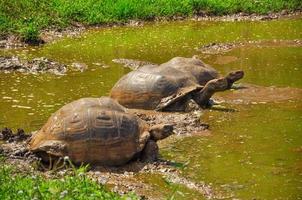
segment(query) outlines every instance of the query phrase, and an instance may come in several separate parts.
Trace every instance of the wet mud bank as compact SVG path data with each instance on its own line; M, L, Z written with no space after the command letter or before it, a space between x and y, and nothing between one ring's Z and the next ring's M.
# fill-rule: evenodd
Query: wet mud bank
M113 191L120 194L125 194L133 191L143 199L162 199L164 197L160 191L155 192L153 187L152 187L141 178L147 175L162 176L164 180L180 185L198 193L203 196L209 197L213 197L214 193L210 186L203 183L196 183L181 176L181 172L177 168L177 163L162 159L156 161L151 163L137 160L132 161L127 164L118 167L100 166L89 166L89 171L84 174L100 184L105 185ZM24 174L39 175L49 179L59 178L65 175L72 175L74 166L70 166L70 163L64 160L64 163L54 161L51 163L42 163L41 159L28 150L28 143L32 133L26 133L26 135L22 129L18 129L14 134L11 129L5 128L0 133L0 152L4 159L1 162L15 167L17 171L22 171Z
M43 57L39 58L34 58L36 59L30 60L21 59L18 57L1 57L0 55L0 72L8 73L13 72L19 72L29 74L47 73L51 73L57 75L62 75L66 73L67 71L67 66L63 64L53 61Z
M65 75L69 70L82 72L84 71L88 68L86 64L85 63L81 63L75 62L68 66L66 64L60 63L50 59L43 57L36 58L32 59L24 59L17 56L0 56L0 72L6 73L19 72L25 74L42 74L47 73L57 75Z
M210 134L209 130L208 130L210 125L206 123L202 122L201 117L204 111L200 108L198 108L198 105L192 102L191 105L190 107L191 111L187 112L161 112L142 110L135 110L130 109L129 111L145 121L149 124L152 125L164 123L165 124L172 124L174 128L173 132L177 135L187 136L194 135L206 135Z
M236 104L255 104L253 105L259 104L278 103L291 102L300 101L302 98L302 88L280 87L266 87L249 84L243 84L234 89L230 92L220 93L215 94L214 97L217 101L221 103Z
M246 47L302 47L302 40L300 39L296 39L294 40L262 40L252 41L242 42L222 43L213 43L205 45L199 48L196 50L204 54L223 54L233 50L237 48Z

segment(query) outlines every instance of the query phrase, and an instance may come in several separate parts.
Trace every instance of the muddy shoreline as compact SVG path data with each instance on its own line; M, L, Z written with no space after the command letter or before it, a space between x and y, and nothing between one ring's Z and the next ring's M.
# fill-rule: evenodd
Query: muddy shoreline
M72 23L72 25L66 28L49 27L41 31L40 36L40 43L36 44L30 44L25 42L18 36L13 34L8 36L0 41L0 49L13 49L25 47L31 45L42 45L56 40L65 37L76 37L85 31L90 29L110 27L125 26L142 26L146 23L153 22L158 22L181 21L187 20L198 21L227 21L231 22L240 21L266 21L280 19L293 18L298 17L302 15L302 10L292 11L283 10L283 11L275 13L269 13L264 15L254 14L248 14L242 12L234 14L220 16L210 15L206 13L200 13L197 15L190 17L175 16L171 17L158 17L150 21L130 20L127 22L111 23L105 24L91 25L87 25L79 23Z
M196 183L181 176L181 172L175 167L176 163L167 160L159 159L156 161L151 163L147 162L142 162L138 160L131 161L125 165L116 167L104 166L90 166L90 169L84 174L98 183L106 186L112 191L122 195L130 192L134 192L143 199L159 199L163 198L160 192L154 192L154 189L138 177L150 174L157 176L158 174L172 183L182 185L192 190L196 191L209 198L213 198L215 194L213 190L210 186L203 183ZM25 174L38 175L50 179L59 178L65 175L73 175L73 168L67 164L69 163L59 164L55 163L51 164L42 163L40 158L28 150L28 143L32 134L27 132L26 135L22 129L20 129L14 134L10 129L5 128L0 133L0 154L5 158L1 162L7 165L14 166L19 171Z
M43 57L30 60L20 59L21 58L15 56L9 57L10 56L4 57L0 57L0 71L5 72L3 73L18 72L29 74L33 74L44 73L48 72L57 75L61 75L65 74L67 70L67 66L63 64L53 61Z
M48 73L56 75L64 75L70 70L83 72L84 71L88 68L86 64L82 63L72 63L71 65L67 66L66 64L60 63L50 59L44 57L40 57L32 59L24 59L17 56L0 56L0 72L6 73L19 72L25 74L39 74Z

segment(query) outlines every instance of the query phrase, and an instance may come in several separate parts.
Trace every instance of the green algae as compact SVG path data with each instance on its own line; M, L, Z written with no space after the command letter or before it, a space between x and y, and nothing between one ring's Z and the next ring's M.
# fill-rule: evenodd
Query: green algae
M70 65L75 62L86 63L90 69L85 72L72 72L65 76L59 77L45 74L41 75L0 74L1 93L0 106L0 125L16 128L22 127L28 130L34 130L39 128L53 112L63 105L73 100L83 97L95 97L108 94L110 89L119 78L130 70L113 63L112 58L126 58L150 61L157 63L162 63L176 56L190 56L201 53L196 49L206 44L213 43L259 40L270 40L275 39L290 40L302 38L302 19L286 19L277 21L255 22L198 22L190 21L148 24L142 27L118 27L104 28L88 31L77 38L65 38L41 47L30 47L19 50L1 50L0 55L18 55L25 58L46 57ZM223 65L214 63L217 56L208 57L204 56L204 60L211 64L223 73L233 69L243 68L246 72L246 78L242 81L262 85L275 85L301 87L301 48L288 47L282 48L273 47L277 49L258 50L260 49L235 50L228 53L237 57L237 61Z
M149 195L153 197L155 197L159 199L189 199L187 200L197 199L201 200L206 199L202 194L197 191L188 188L184 185L182 184L178 184L170 182L168 179L159 174L155 174L145 173L146 174L141 174L136 177L139 180L146 184L150 185L152 189L150 190L149 191Z
M204 138L194 137L188 137L174 142L170 145L162 150L163 157L182 163L188 163L182 168L184 177L189 177L196 181L204 181L211 185L219 191L223 191L226 195L232 195L236 198L245 199L297 199L301 198L302 187L301 154L299 150L302 145L301 135L302 127L301 123L302 117L302 105L300 101L298 105L292 103L265 105L237 106L238 112L231 112L209 111L202 117L205 121L211 124L212 136Z

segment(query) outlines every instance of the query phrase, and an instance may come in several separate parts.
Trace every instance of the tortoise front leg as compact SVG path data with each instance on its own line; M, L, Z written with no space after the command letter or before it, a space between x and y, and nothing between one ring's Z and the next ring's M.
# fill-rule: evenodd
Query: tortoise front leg
M203 89L193 94L192 95L193 100L200 106L204 108L209 106L209 102L210 98L214 95L215 92L224 91L231 88L234 82L240 79L244 76L244 72L240 70L239 71L231 72L225 77L217 79L210 80L204 87Z
M201 107L204 108L209 107L209 101L215 92L227 90L228 88L228 83L226 79L227 78L221 78L219 79L215 79L211 80L206 84L202 90L192 95L193 100Z
M148 140L146 144L144 149L143 150L141 154L141 156L140 160L144 162L152 162L157 160L158 156L159 149L157 143L155 141L151 140Z

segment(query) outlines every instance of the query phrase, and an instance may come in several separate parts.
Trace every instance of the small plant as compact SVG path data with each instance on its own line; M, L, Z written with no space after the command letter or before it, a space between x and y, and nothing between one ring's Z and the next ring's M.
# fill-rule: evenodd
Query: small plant
M87 170L88 166L83 166L76 168L71 162L72 173L59 178L46 178L38 173L28 172L17 169L10 165L6 164L4 159L0 157L0 200L18 200L43 199L47 200L58 199L73 199L82 200L86 199L97 200L102 200L139 199L136 195L131 193L125 196L121 196L115 193L109 191L103 186L93 181L85 174Z
M28 42L26 43L36 44L40 42L39 37L39 31L37 27L34 23L29 23L29 24L23 27L19 30L20 35L23 41Z

